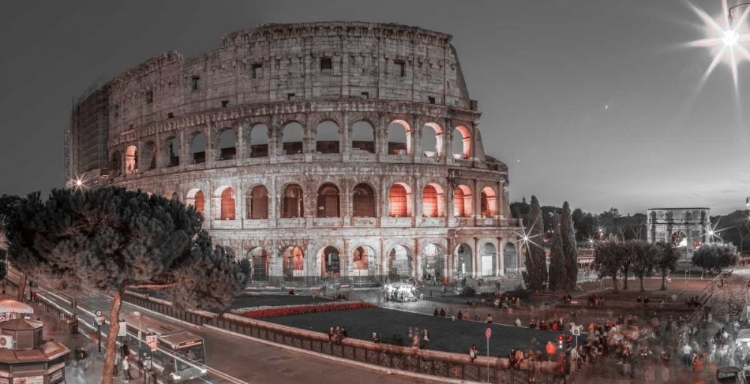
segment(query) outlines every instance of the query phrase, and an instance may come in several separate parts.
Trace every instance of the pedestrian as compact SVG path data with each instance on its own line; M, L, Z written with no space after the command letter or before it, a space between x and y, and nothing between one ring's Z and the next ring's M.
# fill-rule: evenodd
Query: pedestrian
M118 351L116 354L113 370L113 375L116 376L117 376L118 372L118 367L122 362L122 356L120 352Z
M692 348L686 343L685 343L682 348L683 362L684 365L688 367L691 366L692 361L691 360Z
M493 323L493 320L491 315L489 313L486 318L486 323L491 324Z
M129 368L130 368L129 361L129 356L125 355L122 360L123 377L124 377L125 382L128 382L131 378Z
M444 309L441 308L439 314L440 312L440 316L442 317L445 317L446 313Z
M463 318L463 315L461 311L459 310L456 317L460 320L464 319Z
M520 319L521 318L517 318L515 321L515 325L519 327L523 324L522 323Z
M328 338L329 344L332 343L333 339L334 339L334 335L335 335L333 326L330 326L328 332Z
M476 346L474 343L470 349L469 354L472 364L475 359L476 359L478 355L478 351Z
M436 317L440 316L439 315L439 312L437 308L436 308L433 315Z

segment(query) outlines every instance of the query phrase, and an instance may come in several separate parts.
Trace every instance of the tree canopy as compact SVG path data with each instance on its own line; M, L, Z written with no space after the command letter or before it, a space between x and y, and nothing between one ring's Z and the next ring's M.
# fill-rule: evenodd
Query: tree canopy
M643 240L631 240L624 243L624 245L628 250L631 256L631 269L640 281L640 288L641 292L645 291L643 280L646 276L652 272L658 261L659 248Z
M671 244L660 242L655 244L658 250L657 255L658 259L655 268L661 273L662 279L662 283L661 290L666 290L666 278L668 273L676 271L676 266L679 255Z
M694 265L701 267L705 270L722 269L736 264L738 260L738 256L736 246L729 244L724 244L713 243L709 244L705 244L693 253L692 261Z
M560 289L565 289L565 280L567 279L567 275L565 259L565 255L563 249L563 245L559 227L559 218L555 215L552 220L552 239L549 257L550 259L549 272L549 290L554 291Z
M532 196L528 216L530 217L525 221L527 234L529 238L527 242L527 254L525 260L526 267L529 278L529 288L533 291L539 291L547 280L547 269L545 252L540 244L542 240L543 228L542 212L536 196Z
M562 213L560 220L560 232L562 243L565 263L566 277L563 288L567 291L571 291L575 289L577 283L578 273L578 261L577 246L574 227L573 218L568 202L566 201L563 206Z
M618 292L617 279L618 272L622 269L623 264L628 257L629 259L629 250L620 243L611 240L603 242L597 244L594 251L594 262L600 278L611 277L613 281L614 292Z

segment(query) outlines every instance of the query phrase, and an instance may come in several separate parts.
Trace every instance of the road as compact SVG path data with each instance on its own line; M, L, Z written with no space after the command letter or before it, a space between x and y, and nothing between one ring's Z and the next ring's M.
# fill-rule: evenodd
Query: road
M237 381L215 375L196 381L202 383L228 383L232 382L288 384L303 382L313 384L328 384L332 382L369 383L436 383L437 381L417 379L359 367L269 345L197 326L190 326L176 322L164 316L148 313L143 316L168 323L174 326L188 329L191 332L204 338L207 364L210 368L235 379ZM77 314L82 322L91 323L96 309L108 316L112 300L109 296L94 294L76 294ZM57 292L43 286L36 290L38 295L46 298L63 308L71 309L72 294L63 292ZM145 312L140 308L123 301L121 313L126 314L136 311ZM10 281L19 282L19 275L14 271L9 271L8 277ZM106 334L106 327L102 327Z

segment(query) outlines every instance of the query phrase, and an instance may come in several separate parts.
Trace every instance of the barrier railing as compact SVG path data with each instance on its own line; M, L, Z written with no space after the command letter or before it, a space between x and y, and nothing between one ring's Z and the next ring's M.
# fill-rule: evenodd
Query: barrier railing
M560 379L553 373L556 363L523 361L518 369L510 369L508 358L489 358L481 356L472 361L468 355L419 349L347 338L338 343L331 343L325 334L242 317L227 313L221 315L205 312L177 310L162 300L158 302L142 294L127 293L124 297L125 301L158 313L197 325L212 327L250 337L349 360L405 371L447 378L486 382L488 378L490 383L529 383L530 379L540 383L551 383Z

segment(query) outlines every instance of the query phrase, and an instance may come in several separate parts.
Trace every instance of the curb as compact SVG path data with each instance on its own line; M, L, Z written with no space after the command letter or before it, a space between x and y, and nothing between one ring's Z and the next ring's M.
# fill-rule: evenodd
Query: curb
M266 345L300 353L333 361L339 363L366 369L383 373L437 382L456 384L468 384L479 383L471 381L446 378L387 368L360 362L350 360L334 356L319 353L282 344L276 343L246 335L233 332L209 325L203 324L204 328L230 335L243 338L248 340Z

